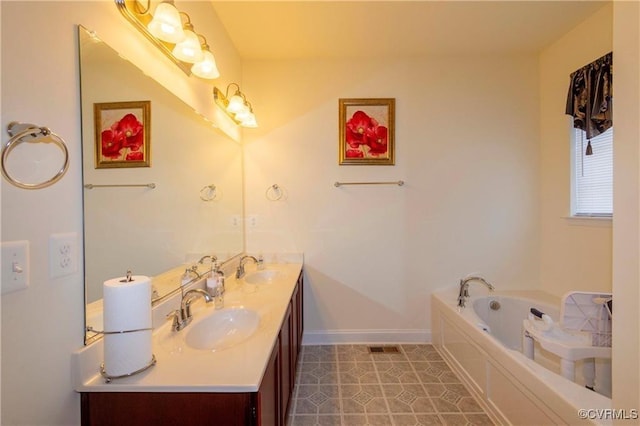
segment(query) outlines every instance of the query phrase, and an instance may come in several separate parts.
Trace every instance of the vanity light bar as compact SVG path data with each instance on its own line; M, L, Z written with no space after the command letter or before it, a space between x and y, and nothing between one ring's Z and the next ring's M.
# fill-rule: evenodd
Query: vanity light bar
M213 91L214 100L219 107L238 125L243 127L254 128L258 127L258 125L251 105L237 83L230 83L226 89L226 93L223 93L221 90L214 86ZM229 89L233 86L235 86L236 90L230 97L229 93Z
M188 76L193 75L205 79L214 79L220 76L217 68L216 63L205 38L201 34L195 33L188 14L178 11L180 16L186 16L187 21L183 25L185 30L190 36L195 49L199 47L201 51L195 63L188 62L186 57L179 58L181 50L177 47L182 46L182 42L175 44L162 40L151 33L148 27L154 16L149 11L150 0L146 9L142 11L137 0L114 0L118 9L125 18Z
M158 39L149 32L147 26L152 19L152 15L149 13L139 13L136 4L137 0L115 0L116 5L123 16L150 41L186 74L191 76L191 64L184 63L173 56L172 51L174 45L171 44Z

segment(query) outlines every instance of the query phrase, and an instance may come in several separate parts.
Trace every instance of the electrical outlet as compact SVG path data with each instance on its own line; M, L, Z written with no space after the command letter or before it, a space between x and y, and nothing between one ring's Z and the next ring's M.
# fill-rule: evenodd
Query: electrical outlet
M29 241L13 241L11 242L1 242L2 280L2 294L24 289L29 286Z
M247 226L251 228L255 228L257 226L258 218L257 220L257 215L250 215L246 217L247 225Z
M73 232L72 233L52 234L49 241L49 272L50 278L59 278L77 272L78 268L78 256L77 233Z

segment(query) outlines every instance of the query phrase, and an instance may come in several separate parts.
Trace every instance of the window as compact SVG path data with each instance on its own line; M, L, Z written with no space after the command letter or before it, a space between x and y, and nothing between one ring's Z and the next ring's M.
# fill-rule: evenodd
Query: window
M585 151L588 144L584 130L572 128L573 142L572 156L573 160L572 183L572 215L582 217L611 217L613 212L613 127L603 133L591 139L592 155L585 155Z

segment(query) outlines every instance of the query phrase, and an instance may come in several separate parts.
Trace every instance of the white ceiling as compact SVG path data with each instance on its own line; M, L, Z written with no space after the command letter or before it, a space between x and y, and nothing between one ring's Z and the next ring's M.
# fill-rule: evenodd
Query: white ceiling
M212 1L214 8L243 59L304 58L316 57L335 58L422 56L432 54L495 54L539 51L603 6L607 2L586 0L572 1L419 1L325 1Z

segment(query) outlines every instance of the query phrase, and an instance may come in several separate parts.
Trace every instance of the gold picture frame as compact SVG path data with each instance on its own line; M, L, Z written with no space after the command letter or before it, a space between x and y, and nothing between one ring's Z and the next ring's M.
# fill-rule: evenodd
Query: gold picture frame
M339 165L395 165L395 98L368 98L346 99L340 98L339 103Z
M151 163L150 128L150 101L132 101L126 102L94 103L95 151L95 169L109 168L150 167Z

